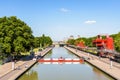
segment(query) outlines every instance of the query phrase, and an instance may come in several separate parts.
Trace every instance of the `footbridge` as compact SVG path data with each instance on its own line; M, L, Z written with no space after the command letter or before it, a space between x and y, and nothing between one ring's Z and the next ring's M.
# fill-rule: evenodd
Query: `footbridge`
M62 47L67 44L63 41L55 41L54 40L53 45L55 45L55 47Z

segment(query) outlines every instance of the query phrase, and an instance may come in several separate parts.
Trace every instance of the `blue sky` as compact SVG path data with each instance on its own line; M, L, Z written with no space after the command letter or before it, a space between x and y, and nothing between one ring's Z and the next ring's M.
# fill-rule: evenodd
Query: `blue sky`
M71 35L75 36L73 37L77 37L77 35L80 35L82 37L88 37L95 36L99 34L114 34L120 32L120 0L0 0L0 17L7 16L16 16L28 24L31 28L34 36L40 36L43 34L44 34L51 37L54 40L62 40L67 38Z

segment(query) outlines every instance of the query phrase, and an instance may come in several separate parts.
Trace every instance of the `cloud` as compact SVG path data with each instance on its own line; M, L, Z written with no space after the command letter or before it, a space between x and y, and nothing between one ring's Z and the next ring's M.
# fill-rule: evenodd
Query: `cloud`
M65 8L61 8L60 11L65 13L70 11L70 10Z
M94 20L89 20L84 22L86 24L95 24L97 22Z

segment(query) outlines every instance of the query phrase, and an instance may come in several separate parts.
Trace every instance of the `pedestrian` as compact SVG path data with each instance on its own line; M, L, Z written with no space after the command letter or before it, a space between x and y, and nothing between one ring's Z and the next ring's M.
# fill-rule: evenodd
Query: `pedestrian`
M92 54L91 56L92 60L94 60L94 56Z
M77 52L77 47L76 49L76 54Z
M25 68L28 68L28 66L26 62L25 64Z
M19 65L17 68L17 70L20 70L21 69Z

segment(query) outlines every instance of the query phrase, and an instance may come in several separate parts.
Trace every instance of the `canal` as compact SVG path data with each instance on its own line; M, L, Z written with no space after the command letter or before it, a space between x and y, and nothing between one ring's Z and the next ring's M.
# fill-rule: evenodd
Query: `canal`
M61 63L56 64L52 63L41 63L39 62L36 64L29 70L21 76L18 80L115 80L113 79L99 70L87 63L82 64L80 63L76 64L72 63L73 64ZM52 48L54 49L50 51L44 58L57 58L61 57L68 58L78 58L78 57L67 50L65 48L61 47L55 47L57 48Z

